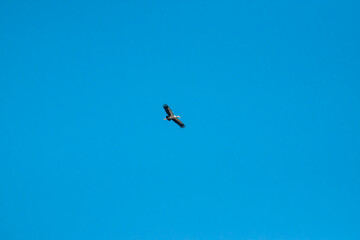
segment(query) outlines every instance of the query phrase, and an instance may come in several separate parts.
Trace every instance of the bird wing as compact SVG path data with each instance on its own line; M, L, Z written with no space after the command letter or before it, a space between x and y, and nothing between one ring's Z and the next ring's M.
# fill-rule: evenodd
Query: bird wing
M186 127L185 126L179 119L175 117L174 119L171 119L182 128Z
M164 104L163 106L166 112L169 116L172 116L173 114L172 110L171 110L167 104Z

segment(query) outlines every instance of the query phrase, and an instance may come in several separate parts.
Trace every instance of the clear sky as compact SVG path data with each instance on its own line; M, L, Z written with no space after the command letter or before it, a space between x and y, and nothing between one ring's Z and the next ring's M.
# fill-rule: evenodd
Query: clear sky
M0 0L0 240L169 240L315 240L360 239L360 1L333 0L273 1L269 0L223 1L42 1ZM183 130L172 122L164 121L165 113L162 107L166 102L187 126Z

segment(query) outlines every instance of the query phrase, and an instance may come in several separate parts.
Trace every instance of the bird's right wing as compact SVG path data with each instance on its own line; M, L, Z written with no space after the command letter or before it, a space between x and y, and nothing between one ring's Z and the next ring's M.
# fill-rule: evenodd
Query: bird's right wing
M169 116L172 116L173 114L172 110L171 110L167 104L164 104L163 106L166 112Z
M175 117L174 119L171 119L182 128L186 127L185 126L179 119Z

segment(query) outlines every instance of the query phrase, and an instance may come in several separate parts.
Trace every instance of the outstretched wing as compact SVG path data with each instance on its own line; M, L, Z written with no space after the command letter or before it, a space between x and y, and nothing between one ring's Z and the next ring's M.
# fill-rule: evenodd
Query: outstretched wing
M186 127L185 126L179 119L175 117L174 119L171 119L182 128Z
M172 110L171 110L167 104L164 104L163 106L166 112L169 116L172 116L173 114Z

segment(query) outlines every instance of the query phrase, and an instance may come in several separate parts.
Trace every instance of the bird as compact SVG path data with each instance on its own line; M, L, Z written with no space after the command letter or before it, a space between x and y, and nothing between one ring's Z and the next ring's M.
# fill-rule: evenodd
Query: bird
M180 116L178 116L174 115L172 111L167 104L164 104L163 107L165 110L167 114L166 118L164 120L172 121L170 120L172 120L182 128L183 128L186 126L179 120Z

